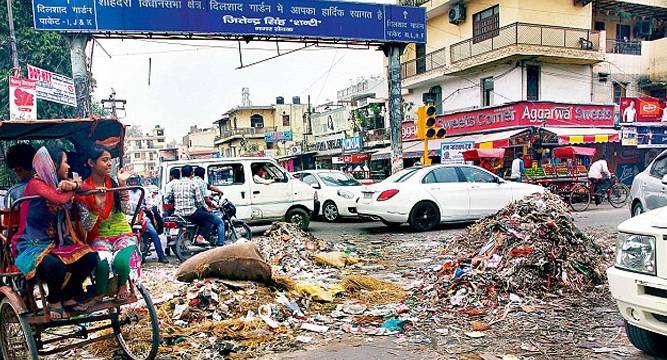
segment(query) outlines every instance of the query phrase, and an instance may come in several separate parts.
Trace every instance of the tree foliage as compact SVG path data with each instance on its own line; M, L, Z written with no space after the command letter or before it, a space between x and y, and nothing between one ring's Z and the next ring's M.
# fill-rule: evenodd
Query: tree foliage
M13 8L14 25L16 33L18 58L22 71L22 75L27 77L26 64L30 64L44 69L71 77L72 73L69 46L67 40L60 33L39 31L33 28L32 6L30 0L13 0ZM9 38L9 27L7 17L6 1L0 1L0 119L9 119L8 78L12 72L11 52ZM38 119L59 118L70 118L76 116L76 108L37 99Z

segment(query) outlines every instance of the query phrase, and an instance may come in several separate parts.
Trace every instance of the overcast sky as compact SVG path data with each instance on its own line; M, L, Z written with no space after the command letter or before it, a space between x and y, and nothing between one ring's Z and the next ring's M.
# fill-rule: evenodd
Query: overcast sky
M383 54L375 49L367 50L354 50L323 48L309 48L240 70L235 69L241 64L236 42L216 41L179 41L175 44L156 40L99 40L102 47L111 55L110 59L99 46L95 47L93 61L93 75L98 84L94 96L97 100L108 97L111 88L115 89L118 98L127 99L127 116L123 121L129 124L143 124L144 129L157 124L164 125L168 139L178 139L187 133L190 125L208 127L226 111L241 104L241 89L248 86L253 105L274 104L276 96L283 96L289 102L293 96L301 96L302 102L310 95L314 106L328 99L335 100L337 91L350 85L351 80L360 76L383 75ZM252 42L243 46L243 60L245 64L276 55L275 43ZM281 44L281 50L304 46L297 44ZM149 58L152 64L149 86Z

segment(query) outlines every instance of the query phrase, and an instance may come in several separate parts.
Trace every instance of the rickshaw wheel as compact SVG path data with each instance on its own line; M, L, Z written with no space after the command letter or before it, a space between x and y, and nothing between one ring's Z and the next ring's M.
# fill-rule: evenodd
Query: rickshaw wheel
M573 187L570 193L569 200L570 207L577 212L582 212L588 209L590 205L591 201L591 194L589 190L586 186L580 184Z
M137 302L121 306L116 308L116 312L112 318L112 323L115 335L123 352L128 359L135 360L151 360L156 357L160 340L158 316L150 295L142 285L131 282L135 288L137 296Z
M0 353L3 360L11 360L38 359L38 352L32 329L24 316L19 315L15 308L9 300L6 298L0 302Z

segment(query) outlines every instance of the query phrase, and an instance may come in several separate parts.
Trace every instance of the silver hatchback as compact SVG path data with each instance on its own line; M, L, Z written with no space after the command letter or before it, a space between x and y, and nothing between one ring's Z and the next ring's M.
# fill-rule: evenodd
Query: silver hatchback
M667 151L664 151L642 172L635 177L633 182L630 194L630 205L631 213L633 217L647 211L662 207L667 206Z

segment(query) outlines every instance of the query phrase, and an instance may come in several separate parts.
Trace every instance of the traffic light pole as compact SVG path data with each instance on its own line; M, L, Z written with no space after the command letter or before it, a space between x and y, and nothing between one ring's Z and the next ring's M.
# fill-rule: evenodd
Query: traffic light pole
M429 139L424 139L423 142L423 151L422 162L421 160L422 165L431 165L431 160L429 156Z
M389 90L388 109L391 132L391 160L392 174L403 169L402 143L402 131L401 127L403 119L402 108L400 61L400 57L406 45L396 44L388 44L383 47L383 51L388 60L388 85Z

